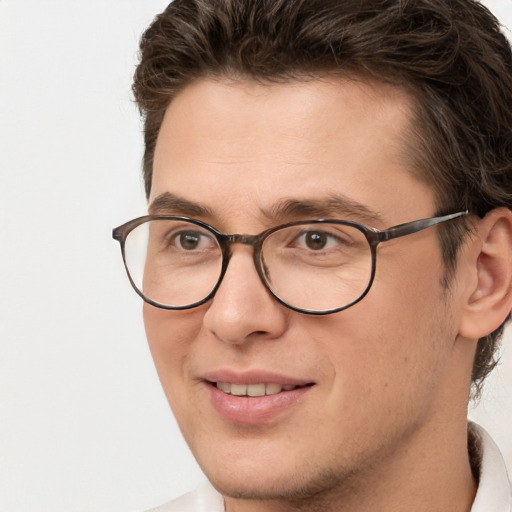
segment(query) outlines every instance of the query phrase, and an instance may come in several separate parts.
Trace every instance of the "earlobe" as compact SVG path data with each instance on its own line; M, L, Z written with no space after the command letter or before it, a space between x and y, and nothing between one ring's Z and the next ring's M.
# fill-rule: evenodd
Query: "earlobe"
M491 211L482 219L477 220L475 227L475 233L468 241L469 246L463 256L471 277L468 281L469 285L466 291L459 332L462 336L472 339L478 339L491 333L503 323L512 308L512 212L506 208L498 208Z

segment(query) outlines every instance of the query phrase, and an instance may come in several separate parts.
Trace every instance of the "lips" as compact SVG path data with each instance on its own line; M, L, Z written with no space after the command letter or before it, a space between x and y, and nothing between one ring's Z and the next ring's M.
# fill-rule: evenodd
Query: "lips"
M314 387L314 383L308 381L266 372L246 372L241 374L228 371L210 373L205 380L207 390L213 408L222 419L229 422L244 425L263 425L274 421L283 415L291 412L300 405L304 398Z

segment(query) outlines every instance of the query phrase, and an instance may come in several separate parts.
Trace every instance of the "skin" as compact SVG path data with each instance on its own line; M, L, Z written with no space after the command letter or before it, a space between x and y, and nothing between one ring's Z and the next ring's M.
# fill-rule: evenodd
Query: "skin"
M360 303L340 313L319 317L294 312L278 303L263 286L255 270L250 246L236 245L224 280L214 298L206 304L187 311L167 311L144 304L144 318L149 344L162 385L185 438L206 475L225 498L227 512L304 510L369 511L469 511L475 491L466 449L466 410L478 323L467 308L480 283L476 264L482 245L479 237L464 246L449 294L441 285L444 270L435 227L379 246L376 279L369 294ZM224 232L255 234L280 223L312 217L299 212L273 219L269 213L285 199L325 201L332 193L344 196L353 203L346 211L324 212L328 216L358 221L380 229L435 214L435 198L432 189L412 174L403 150L411 105L406 93L391 86L336 79L268 85L226 80L201 80L185 88L169 105L157 142L150 206L151 212L192 215ZM266 371L312 383L298 399L268 420L247 424L226 419L212 406L211 385L204 379L217 371L241 374ZM202 206L194 211L179 204L155 208L152 202L166 192ZM354 201L366 208L353 209Z

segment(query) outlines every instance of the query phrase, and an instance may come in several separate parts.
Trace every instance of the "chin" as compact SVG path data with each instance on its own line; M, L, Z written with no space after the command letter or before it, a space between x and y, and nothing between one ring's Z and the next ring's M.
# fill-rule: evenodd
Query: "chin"
M225 473L217 471L210 472L204 471L207 477L220 494L228 498L243 500L270 500L292 502L296 501L302 503L311 499L316 501L320 499L322 495L329 496L335 489L342 488L343 476L333 471L327 470L317 470L311 467L293 468L279 470L275 467L270 466L262 469L242 472L232 468Z

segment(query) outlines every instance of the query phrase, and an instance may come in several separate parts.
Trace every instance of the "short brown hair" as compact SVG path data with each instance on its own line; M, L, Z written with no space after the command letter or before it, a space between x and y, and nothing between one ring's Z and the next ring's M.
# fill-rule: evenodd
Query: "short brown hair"
M468 209L481 217L493 208L512 205L512 52L496 18L475 0L175 0L154 20L141 39L141 61L136 71L133 88L136 100L145 120L145 150L143 166L146 194L150 193L154 151L159 130L167 107L178 92L196 79L211 77L247 78L265 82L297 80L329 73L345 76L361 76L406 88L415 101L416 108L407 146L417 173L436 190L438 214ZM496 364L496 348L503 331L503 326L479 341L471 380L477 394L484 379ZM458 249L467 232L464 224L454 223L439 231L448 276L455 266Z

